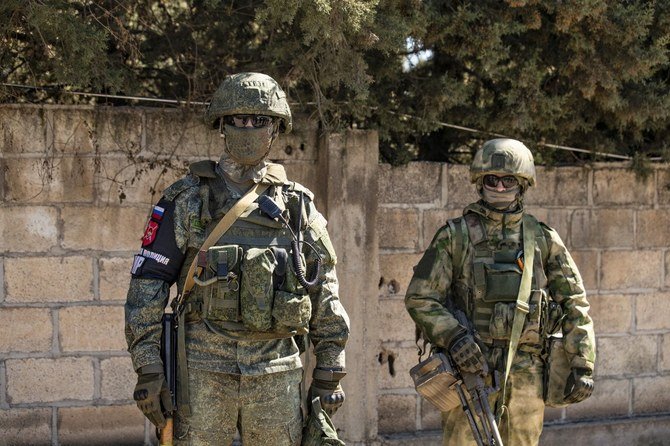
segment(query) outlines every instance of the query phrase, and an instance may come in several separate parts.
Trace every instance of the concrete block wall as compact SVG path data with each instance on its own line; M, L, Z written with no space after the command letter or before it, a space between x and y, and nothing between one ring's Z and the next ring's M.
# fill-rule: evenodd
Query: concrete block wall
M126 350L123 309L133 254L138 249L146 219L161 190L183 174L189 162L206 158L217 159L221 148L216 132L209 132L200 121L200 110L12 105L0 105L0 445L150 444L154 431L131 399L136 377ZM315 125L305 121L296 131L276 142L271 156L285 164L291 177L311 187L317 186L315 173L317 134Z
M0 105L0 410L0 445L151 444L154 432L130 399L135 380L123 337L123 308L131 263L150 209L162 189L182 174L189 161L218 158L221 149L218 136L201 125L200 110L138 108ZM317 206L330 221L329 227L338 255L341 296L352 318L352 339L346 350L351 373L343 381L348 392L346 410L334 417L349 445L439 445L439 414L415 395L407 371L417 362L413 324L404 309L403 298L414 267L437 229L477 197L468 181L468 167L419 162L396 168L377 164L376 133L358 131L322 138L315 123L299 117L294 132L277 140L270 157L286 165L289 176L315 191ZM574 444L651 444L670 432L670 328L663 305L670 292L670 233L666 223L670 212L670 167L660 164L646 181L638 182L622 163L586 167L538 168L538 187L527 196L528 210L559 231L577 261L588 289L598 340L597 388L589 401L561 410L547 410L542 445L560 444L568 429Z
M586 285L597 336L596 390L591 399L564 409L547 409L545 417L548 427L541 444L550 444L561 428L611 419L626 419L661 415L661 433L670 433L670 391L670 323L667 316L667 300L670 296L670 231L668 227L670 170L667 165L656 166L648 179L640 181L624 164L607 164L584 167L538 168L538 186L526 196L527 210L559 232L576 261ZM439 444L440 417L438 413L415 394L407 371L417 360L413 324L404 309L403 298L414 267L438 228L449 218L461 215L463 207L478 198L469 180L468 167L430 163L412 163L400 168L380 166L379 187L380 208L377 221L380 244L379 304L382 330L379 360L379 434L388 439L398 439L394 444L407 444L406 431L425 432L420 444ZM623 435L619 444L651 444L633 442Z

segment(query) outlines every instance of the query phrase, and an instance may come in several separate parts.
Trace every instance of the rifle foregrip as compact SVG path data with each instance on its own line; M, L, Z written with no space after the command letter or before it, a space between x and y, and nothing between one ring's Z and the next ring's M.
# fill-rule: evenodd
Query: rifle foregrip
M169 416L166 420L166 426L160 430L159 446L173 446L173 418Z

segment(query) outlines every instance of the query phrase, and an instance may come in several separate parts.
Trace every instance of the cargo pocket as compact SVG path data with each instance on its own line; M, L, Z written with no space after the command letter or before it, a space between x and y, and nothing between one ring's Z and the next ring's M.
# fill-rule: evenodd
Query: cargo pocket
M516 301L518 295L521 279L521 272L519 268L511 264L484 264L486 281L486 289L482 299L486 302L509 302Z
M205 319L217 321L239 321L239 300L240 278L239 263L242 256L242 248L237 245L212 246L206 253L206 270L205 278L210 278L205 282L209 284L201 288L199 293L202 297L203 307L202 312Z
M241 268L241 281L240 298L242 322L247 329L254 331L269 331L272 327L272 303L274 291L273 286L273 273L277 264L273 251L269 248L250 248L245 253Z
M298 334L304 334L308 332L309 322L311 315L311 301L309 295L299 295L284 291L276 291L274 298L274 304L272 312L276 325L277 331L286 331L297 330Z

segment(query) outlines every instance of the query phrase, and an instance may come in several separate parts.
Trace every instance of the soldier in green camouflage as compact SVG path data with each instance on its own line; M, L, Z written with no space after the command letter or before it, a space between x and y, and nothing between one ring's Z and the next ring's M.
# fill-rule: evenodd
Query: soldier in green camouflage
M532 154L523 143L509 138L487 141L476 153L470 172L481 199L465 208L462 217L450 220L438 231L415 269L404 300L408 312L434 348L449 353L455 366L461 371L482 374L486 368L504 374L523 267L522 218L524 214L523 197L526 190L535 184L536 178ZM500 391L491 396L491 403L501 420L499 425L504 445L516 446L537 445L542 430L544 409L544 383L546 340L551 333L562 332L571 371L565 389L565 403L574 403L589 397L593 389L592 376L595 358L595 338L584 287L576 265L556 231L538 222L535 237L536 242L528 313L525 317L518 347L514 355L503 402ZM462 408L442 413L443 445L460 446L476 443ZM460 324L454 316L456 309L466 313L470 328ZM490 373L487 377L489 384L493 380Z
M187 373L178 373L179 400L174 429L175 445L230 445L239 430L243 445L300 445L302 426L300 387L303 373L300 355L310 340L317 360L309 395L320 398L321 406L331 414L345 401L339 381L345 376L345 347L349 331L349 319L338 297L338 282L335 270L336 256L326 228L326 219L314 208L312 193L302 185L288 180L283 167L266 160L277 133L291 131L292 117L284 92L273 78L260 73L243 73L229 76L216 91L205 115L206 123L220 133L223 151L220 160L192 163L189 174L166 189L148 221L139 253L135 256L125 310L127 343L138 378L133 398L149 420L159 428L165 424L164 412L172 410L160 354L161 318L168 301L169 287L176 282L179 292L183 289L189 267L197 257L196 285L175 308L184 334L185 348L180 367L187 363ZM207 251L199 251L209 233L243 195L259 184L267 187L258 200L249 206L222 237ZM270 198L278 213L271 215L258 202Z

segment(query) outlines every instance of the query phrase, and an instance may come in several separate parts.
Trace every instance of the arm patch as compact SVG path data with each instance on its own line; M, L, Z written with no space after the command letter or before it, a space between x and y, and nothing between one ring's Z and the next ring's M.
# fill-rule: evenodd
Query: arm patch
M174 216L175 202L162 198L157 205L153 208L151 217L148 222L142 240L142 245L137 255L135 255L131 272L133 277L144 278L161 279L172 285L177 279L185 256L178 247L175 239Z

